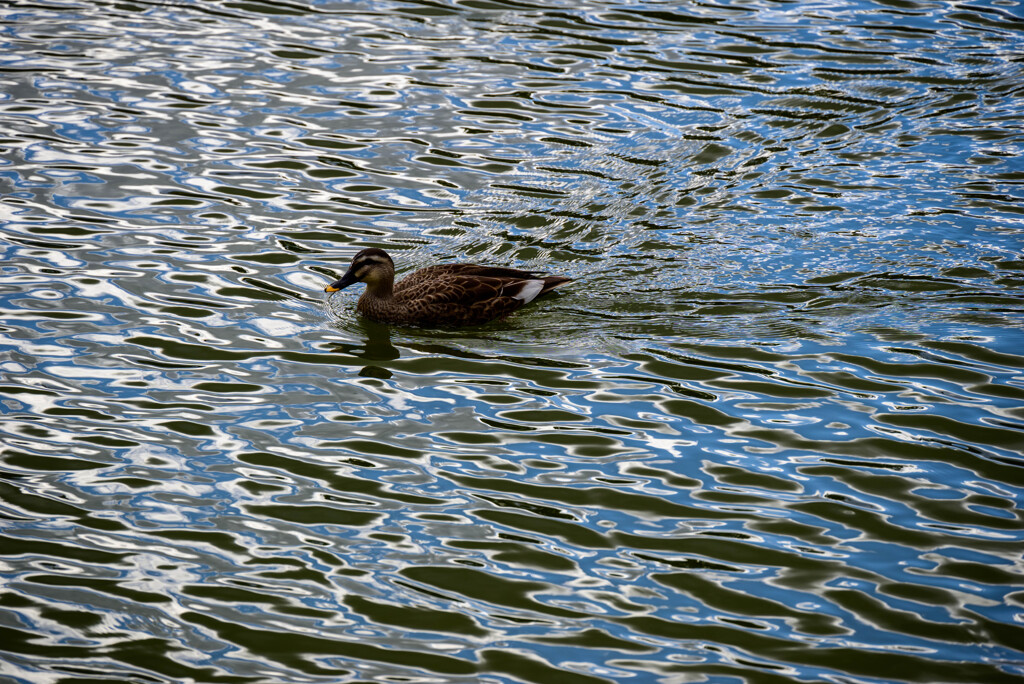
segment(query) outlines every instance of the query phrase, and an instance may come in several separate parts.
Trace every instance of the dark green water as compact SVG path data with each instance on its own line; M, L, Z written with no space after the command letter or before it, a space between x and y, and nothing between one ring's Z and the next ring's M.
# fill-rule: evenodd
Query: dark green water
M21 683L596 682L1024 682L1024 453L1024 127L1024 12L1017 2L351 2L15 2L0 5L0 408L0 681ZM327 300L322 291L359 248L388 248L401 270L463 259L566 274L577 281L501 322L458 331L394 328L361 320L353 310L361 285Z

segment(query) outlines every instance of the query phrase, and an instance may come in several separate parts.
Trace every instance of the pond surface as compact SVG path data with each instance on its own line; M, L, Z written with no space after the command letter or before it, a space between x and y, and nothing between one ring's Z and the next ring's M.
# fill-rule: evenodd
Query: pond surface
M1024 10L1018 2L588 2L507 0L108 2L12 1L0 7L0 250L2 437L0 465L0 677L6 682L539 682L1024 682L1024 252ZM322 290L365 246L388 248L402 273L433 263L466 260L567 274L576 281L503 321L476 328L434 330L379 326L354 313L361 284L328 299Z

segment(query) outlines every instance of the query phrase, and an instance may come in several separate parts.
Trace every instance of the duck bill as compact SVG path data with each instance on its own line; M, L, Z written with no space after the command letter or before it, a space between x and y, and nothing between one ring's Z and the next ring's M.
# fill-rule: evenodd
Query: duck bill
M350 269L342 278L325 287L325 292L329 293L333 293L341 290L358 281L357 279Z

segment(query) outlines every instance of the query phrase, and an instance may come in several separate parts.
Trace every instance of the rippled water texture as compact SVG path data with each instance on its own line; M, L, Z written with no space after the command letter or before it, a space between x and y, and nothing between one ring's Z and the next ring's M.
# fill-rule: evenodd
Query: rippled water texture
M592 2L498 0L94 2L12 1L0 5L0 250L2 433L0 468L0 680L19 683L550 682L1024 682L1024 454L1024 110L1024 10L1018 2ZM577 280L505 321L470 329L427 330L373 325L354 314L361 285L327 299L322 290L366 246L389 248L401 270L458 259L552 271Z

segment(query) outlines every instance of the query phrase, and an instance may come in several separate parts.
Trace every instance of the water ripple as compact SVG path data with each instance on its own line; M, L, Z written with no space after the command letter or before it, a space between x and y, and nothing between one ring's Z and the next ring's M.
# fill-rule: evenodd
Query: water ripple
M0 10L0 251L0 389L1 673L12 681L250 682L447 681L1019 681L1022 671L1020 622L1024 265L1021 254L1020 18L1001 2L690 5L493 1L100 3L14 1ZM349 290L323 303L321 290L365 246L389 248L402 272L442 260L470 259L568 274L577 282L507 320L469 331L390 328L357 318Z

